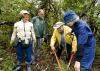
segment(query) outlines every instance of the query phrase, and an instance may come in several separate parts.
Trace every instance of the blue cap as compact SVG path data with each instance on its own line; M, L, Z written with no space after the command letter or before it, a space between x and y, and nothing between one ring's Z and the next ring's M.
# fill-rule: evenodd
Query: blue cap
M67 23L71 22L77 18L78 17L79 17L74 11L70 10L69 10L65 12L64 15L64 19L65 23Z

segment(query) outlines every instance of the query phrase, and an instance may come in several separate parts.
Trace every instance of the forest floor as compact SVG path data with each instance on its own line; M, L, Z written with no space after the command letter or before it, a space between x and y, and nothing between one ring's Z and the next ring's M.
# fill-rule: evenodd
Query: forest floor
M45 46L40 52L40 57L37 58L36 64L32 65L32 71L59 71L59 68L55 58L50 49L48 46L46 48L46 44ZM12 68L15 66L16 62L16 56L15 49L9 48L5 48L0 46L0 71L12 71ZM100 53L100 49L98 46L95 59L93 64L93 68L92 71L100 71L100 55L99 51ZM62 56L60 61L61 63L62 71L67 71L67 67L66 69L67 66L67 63L65 62L64 57L65 56L63 52L63 56ZM70 67L70 70L68 71L75 71L73 69L74 61L73 61ZM23 64L23 68L22 71L25 71L25 64Z

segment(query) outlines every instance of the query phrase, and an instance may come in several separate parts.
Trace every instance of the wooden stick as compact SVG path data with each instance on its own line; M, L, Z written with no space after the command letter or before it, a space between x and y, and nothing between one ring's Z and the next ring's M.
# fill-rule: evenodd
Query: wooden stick
M70 65L74 55L74 53L72 53L70 59L68 63L67 68L68 69Z
M62 71L61 65L59 61L55 51L53 50L52 50L56 58L60 71Z

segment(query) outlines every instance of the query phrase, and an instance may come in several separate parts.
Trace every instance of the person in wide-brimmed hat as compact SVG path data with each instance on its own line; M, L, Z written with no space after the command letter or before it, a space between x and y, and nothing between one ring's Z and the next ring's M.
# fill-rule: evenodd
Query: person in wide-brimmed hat
M79 17L74 11L70 10L69 10L65 12L64 16L64 20L66 24L67 25L71 27L72 27L72 32L74 32L77 38L78 45L77 43L78 47L77 49L78 49L75 56L76 56L75 59L76 60L75 64L74 68L75 66L75 71L80 71L80 69L83 71L91 71L92 64L95 56L95 53L96 41L94 37L94 35L91 30L87 23L84 21L79 19Z
M54 49L57 48L57 55L59 59L61 55L63 49L66 48L67 50L67 55L68 53L67 57L68 56L67 60L69 60L71 55L71 53L75 53L77 50L77 40L74 34L72 36L71 31L73 29L69 28L71 27L65 26L63 22L58 22L53 26L54 30L53 35L52 34L50 45L52 50L56 50ZM58 46L54 46L57 44L58 44Z
M13 44L15 41L16 45L15 47L16 47L17 62L17 64L15 68L14 67L14 71L18 71L22 68L21 67L24 57L23 53L24 54L25 52L25 59L27 66L27 70L25 71L31 71L32 57L32 50L34 42L36 42L36 40L34 30L33 25L30 21L29 23L29 12L26 10L22 10L21 12L20 10L21 21L15 23L14 26L14 30L12 34L10 45L15 45Z

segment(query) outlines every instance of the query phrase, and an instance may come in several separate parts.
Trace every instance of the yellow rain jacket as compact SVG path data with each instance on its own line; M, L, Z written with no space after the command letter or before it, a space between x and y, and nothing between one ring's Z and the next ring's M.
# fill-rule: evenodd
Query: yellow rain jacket
M67 33L69 33L73 30L69 27L68 26L64 26L64 38L66 43L72 45L72 52L76 52L77 50L77 40L75 35L73 34L74 35L70 34ZM55 43L58 42L60 48L61 38L61 34L57 31L59 30L55 29L51 38L51 41L50 46L53 47L54 47Z

